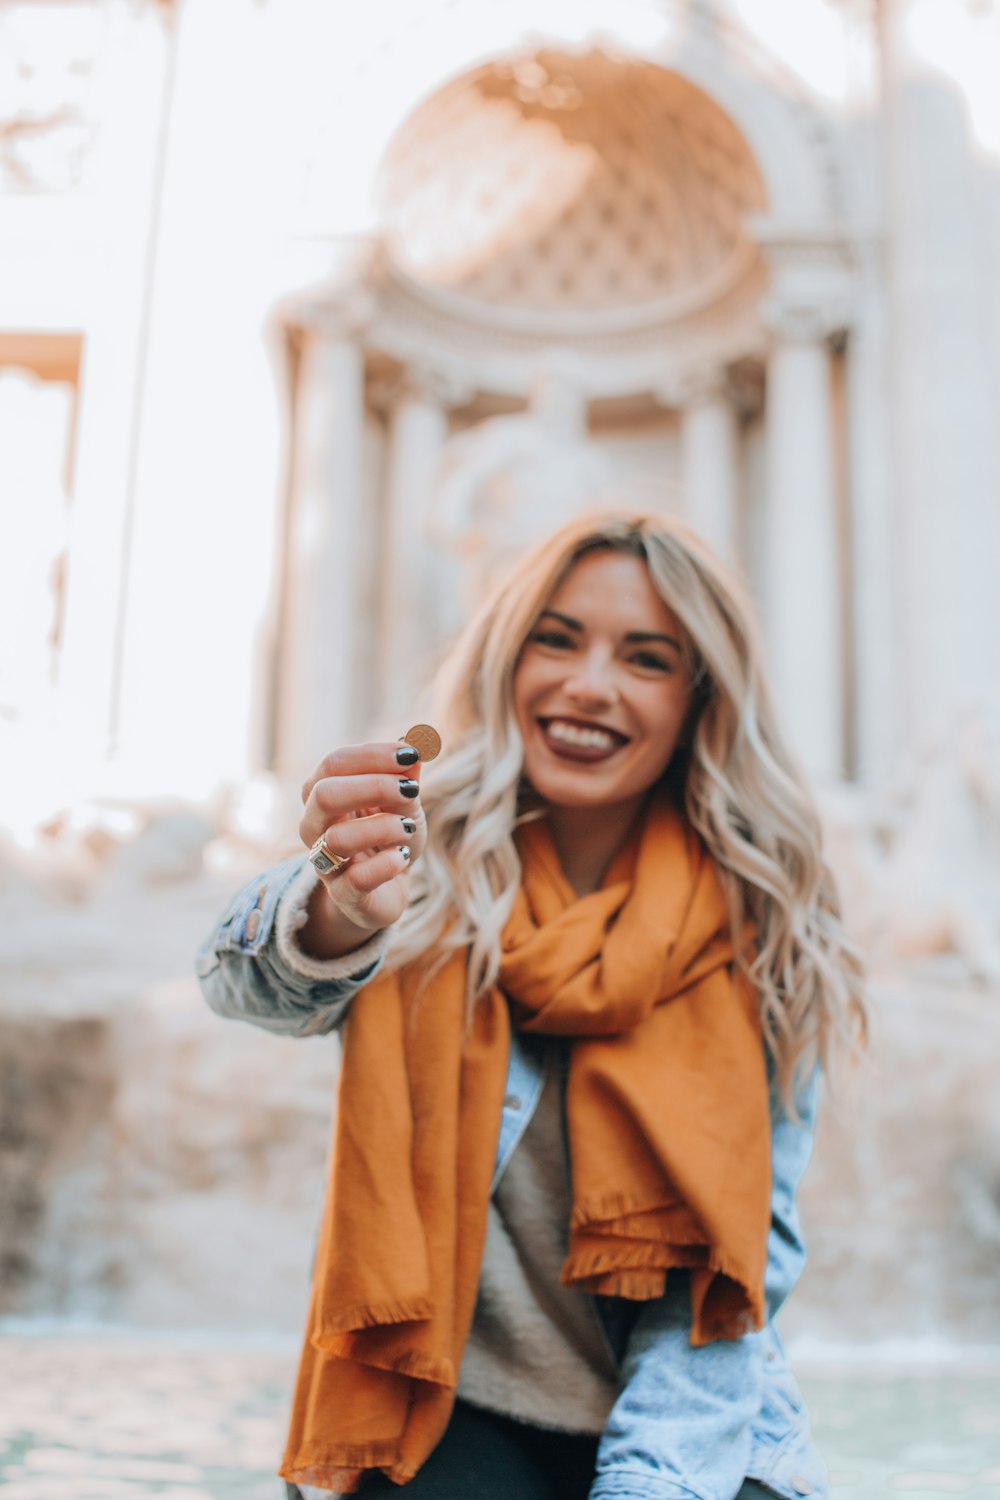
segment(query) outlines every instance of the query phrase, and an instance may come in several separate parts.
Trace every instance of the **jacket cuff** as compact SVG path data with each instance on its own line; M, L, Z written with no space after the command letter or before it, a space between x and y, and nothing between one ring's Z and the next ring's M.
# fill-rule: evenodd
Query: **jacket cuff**
M385 953L389 939L389 929L378 930L359 947L337 958L317 959L304 952L299 943L299 934L308 918L308 904L319 878L313 866L307 861L280 896L275 915L275 941L279 956L294 973L309 980L326 981L348 980L362 976L376 965Z

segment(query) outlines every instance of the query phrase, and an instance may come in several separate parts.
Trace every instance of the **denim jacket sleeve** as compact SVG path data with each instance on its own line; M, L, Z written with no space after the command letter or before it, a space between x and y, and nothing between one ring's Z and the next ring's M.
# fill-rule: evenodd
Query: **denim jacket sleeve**
M664 1296L644 1306L635 1319L623 1355L620 1394L601 1437L592 1500L733 1500L751 1468L755 1421L761 1406L764 1353L773 1334L769 1323L762 1331L696 1348L690 1344L690 1296L687 1272L671 1275ZM806 1258L794 1196L812 1148L818 1081L815 1073L798 1094L801 1123L791 1121L771 1083L772 1145L772 1214L765 1282L768 1317L773 1318L800 1276Z
M357 990L377 973L387 937L379 932L361 948L339 959L318 962L295 948L295 932L305 919L305 903L316 879L305 855L290 858L247 883L235 896L197 953L196 970L206 1002L220 1016L241 1019L279 1035L302 1037L332 1032L342 1023Z

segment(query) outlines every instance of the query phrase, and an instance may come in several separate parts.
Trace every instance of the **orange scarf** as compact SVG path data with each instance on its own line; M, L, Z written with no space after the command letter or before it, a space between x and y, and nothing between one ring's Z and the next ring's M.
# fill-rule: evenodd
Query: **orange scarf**
M332 1169L315 1265L313 1291L282 1477L349 1494L373 1468L404 1484L424 1462L447 1428L476 1298L513 1023L524 1030L574 1037L567 1088L573 1205L563 1283L591 1292L648 1300L662 1295L670 1267L691 1268L692 1344L737 1336L764 1323L764 1274L770 1211L770 1132L765 1065L755 995L734 969L725 903L716 867L698 837L671 806L655 803L631 845L615 860L600 891L577 899L563 876L544 822L518 831L523 883L503 935L500 984L465 1024L465 953L456 952L420 997L418 964L378 979L356 996L346 1028Z

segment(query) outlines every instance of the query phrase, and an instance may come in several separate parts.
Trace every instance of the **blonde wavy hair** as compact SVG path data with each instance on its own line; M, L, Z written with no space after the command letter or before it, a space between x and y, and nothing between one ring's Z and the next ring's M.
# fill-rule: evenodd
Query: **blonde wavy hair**
M521 877L513 830L527 812L522 775L523 744L514 714L512 684L521 649L544 607L578 558L600 549L642 558L656 590L684 627L686 664L693 688L692 710L664 780L717 863L725 890L732 932L740 934L749 915L757 932L756 956L738 960L759 994L764 1040L774 1062L781 1095L794 1113L797 1087L818 1061L829 1071L834 1053L855 1052L867 1038L862 960L844 931L834 878L822 856L820 819L804 778L783 741L764 667L754 608L743 584L687 525L665 514L611 512L579 516L536 546L493 591L458 639L435 678L429 705L445 741L446 755L423 771L422 798L428 821L428 847L414 869L412 900L396 927L388 962L392 968L431 955L430 974L457 948L468 948L468 993L471 1006L498 980L501 936Z

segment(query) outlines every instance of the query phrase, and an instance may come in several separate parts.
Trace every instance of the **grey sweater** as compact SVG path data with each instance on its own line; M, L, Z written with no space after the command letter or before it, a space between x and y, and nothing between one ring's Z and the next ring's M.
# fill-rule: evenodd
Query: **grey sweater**
M571 1202L568 1181L568 1149L564 1121L566 1047L561 1048L559 1066L551 1068L536 1111L510 1161L489 1207L487 1236L473 1325L459 1375L458 1396L474 1404L540 1425L573 1432L601 1433L618 1393L617 1371L590 1295L561 1285L558 1277L566 1255Z

